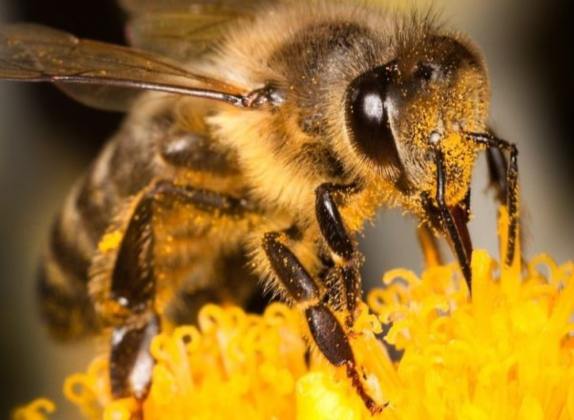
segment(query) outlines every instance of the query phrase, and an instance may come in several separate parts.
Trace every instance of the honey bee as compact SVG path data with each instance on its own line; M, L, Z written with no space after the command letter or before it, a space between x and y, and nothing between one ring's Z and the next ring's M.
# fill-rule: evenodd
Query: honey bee
M68 339L99 330L111 330L110 375L112 396L145 398L150 382L153 360L147 348L166 320L184 320L206 301L229 302L246 305L260 282L282 299L300 309L308 324L310 340L333 366L343 366L367 407L374 412L382 407L366 389L351 346L354 319L361 296L361 257L355 236L380 207L398 207L417 218L419 237L428 265L441 261L436 237L446 236L470 289L472 245L468 230L471 173L478 152L487 151L490 181L511 216L506 264L514 260L518 218L518 171L516 146L497 137L488 127L490 86L481 54L470 40L444 29L429 15L396 13L379 6L336 1L126 0L122 4L129 15L129 48L81 39L60 31L36 25L13 24L0 29L0 79L53 83L78 101L101 108L130 110L123 125L102 151L85 176L75 185L54 225L38 285L41 310L53 334Z

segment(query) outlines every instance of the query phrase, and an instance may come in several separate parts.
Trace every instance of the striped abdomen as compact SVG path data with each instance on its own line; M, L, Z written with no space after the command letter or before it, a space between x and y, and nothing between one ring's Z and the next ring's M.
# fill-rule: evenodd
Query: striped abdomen
M87 222L77 208L78 195L81 189L76 188L68 198L67 204L55 220L53 225L47 250L41 262L37 287L39 308L42 316L48 325L51 333L58 338L63 339L78 337L97 329L97 321L93 305L89 298L87 291L88 271L96 245L95 241L87 235L84 226Z
M115 216L115 209L128 197L136 193L151 181L154 173L153 158L157 137L165 133L165 127L170 121L151 119L137 125L126 123L120 131L105 147L84 178L75 185L53 225L47 249L41 262L37 290L40 311L52 334L58 338L65 339L77 337L98 329L98 322L93 303L88 294L88 272L99 241Z
M61 338L73 338L98 329L98 318L88 292L90 280L88 274L100 240L108 228L122 218L122 206L132 197L161 179L194 184L203 188L227 189L236 182L230 181L238 173L223 152L215 149L211 139L179 128L178 123L164 106L145 115L145 109L133 113L120 131L106 146L86 176L73 189L54 224L48 249L42 262L38 286L40 310L54 336ZM182 260L175 249L173 254L162 258L171 267L167 271L173 274L176 265L173 260ZM194 260L189 243L181 248L185 251L184 262ZM185 215L180 215L171 236L185 223ZM168 219L161 225L170 226Z

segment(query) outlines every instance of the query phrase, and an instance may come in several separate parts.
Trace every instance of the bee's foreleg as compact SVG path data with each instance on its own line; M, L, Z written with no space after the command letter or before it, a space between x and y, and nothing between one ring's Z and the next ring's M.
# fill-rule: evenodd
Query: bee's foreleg
M426 214L426 218L418 228L418 238L422 248L425 260L426 266L430 267L442 264L443 261L436 238L433 233L433 229L444 234L456 256L470 291L471 287L471 269L470 265L473 248L472 242L467 225L470 217L470 209L471 189L469 188L464 199L453 206L448 206L445 200L445 189L446 181L442 154L437 151L437 193L434 203L426 193L421 194L422 204Z
M496 197L497 201L502 204L506 203L507 197L507 172L508 164L505 156L500 149L493 147L488 147L486 150L486 154L489 178L489 186L495 189Z
M508 236L508 242L505 265L511 265L514 259L520 220L518 212L519 202L518 171L518 150L515 144L509 142L499 138L490 133L468 133L467 131L466 135L478 144L486 146L489 171L491 185L495 186L498 200L506 205L509 217ZM509 161L504 157L503 150L509 154Z
M468 291L472 291L472 278L471 263L472 245L466 224L468 214L464 208L458 205L451 208L446 204L446 173L444 165L444 157L441 151L436 151L437 177L437 187L435 199L440 216L442 225L448 240L456 255L464 277L467 283Z
M290 300L303 310L312 338L321 352L330 363L335 366L345 366L347 374L368 408L373 412L378 410L378 405L367 393L360 379L347 333L338 320L327 302L326 295L321 289L293 252L280 240L281 234L277 232L272 232L264 235L263 248L273 272Z
M516 243L515 239L520 221L518 214L517 181L518 176L517 159L517 149L513 145L509 146L511 160L510 165L500 147L488 147L486 152L488 167L490 186L494 187L496 194L496 199L500 204L507 205L510 219L509 231L508 238L509 236L508 250L506 258L506 264L510 265L514 257Z
M349 326L353 324L354 315L357 304L361 297L361 280L359 270L359 258L354 244L347 231L333 196L335 194L351 194L356 190L356 186L337 185L326 183L318 187L315 192L316 196L315 209L316 215L322 235L331 251L335 254L343 285L344 285L346 306L349 312L347 320Z

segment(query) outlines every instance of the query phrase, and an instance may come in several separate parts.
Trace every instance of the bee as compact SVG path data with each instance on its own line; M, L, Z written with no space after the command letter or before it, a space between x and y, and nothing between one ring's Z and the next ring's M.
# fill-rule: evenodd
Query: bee
M419 220L419 237L428 265L441 261L436 238L447 238L470 290L472 245L468 230L471 172L478 153L487 152L490 181L510 215L506 265L514 260L518 218L517 146L497 137L488 126L490 92L486 67L480 52L471 41L438 25L431 15L403 14L377 6L340 1L287 1L124 0L122 4L130 17L128 32L131 48L85 40L57 30L35 25L13 24L0 29L0 79L52 83L80 102L101 108L129 110L123 126L105 146L85 176L74 187L55 222L37 286L41 310L53 334L65 339L103 330L111 331L110 377L112 396L144 398L149 388L153 361L147 347L165 322L191 317L204 301L247 304L259 282L301 311L307 322L310 340L331 365L343 367L367 407L374 412L382 407L368 392L351 346L353 325L361 295L360 268L363 260L355 238L380 207L399 207Z

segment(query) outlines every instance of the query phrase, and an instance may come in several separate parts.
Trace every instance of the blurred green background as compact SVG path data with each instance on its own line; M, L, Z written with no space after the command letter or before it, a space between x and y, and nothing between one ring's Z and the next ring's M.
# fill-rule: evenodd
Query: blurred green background
M95 352L93 341L65 347L50 341L37 318L34 297L36 263L47 235L51 220L72 184L96 155L103 142L119 125L122 115L91 110L73 102L49 86L0 83L0 305L0 380L3 385L0 395L0 417L4 417L15 405L27 402L40 395L56 399L60 406L55 418L77 418L61 402L61 388L65 375L84 368ZM574 140L571 133L574 91L572 14L567 12L568 0L541 1L531 0L436 0L434 4L450 27L466 32L481 46L489 66L493 90L492 122L499 135L519 144L523 207L527 229L526 256L547 251L560 262L574 257L574 197ZM124 17L113 0L83 1L73 0L0 0L0 22L32 21L60 28L83 37L122 43ZM400 266L421 270L421 256L414 235L415 222L401 216L399 211L382 211L375 224L366 229L362 247L367 256L364 278L376 283L384 269ZM497 252L494 204L488 195L482 193L486 186L485 162L481 159L475 173L471 230L475 245Z

